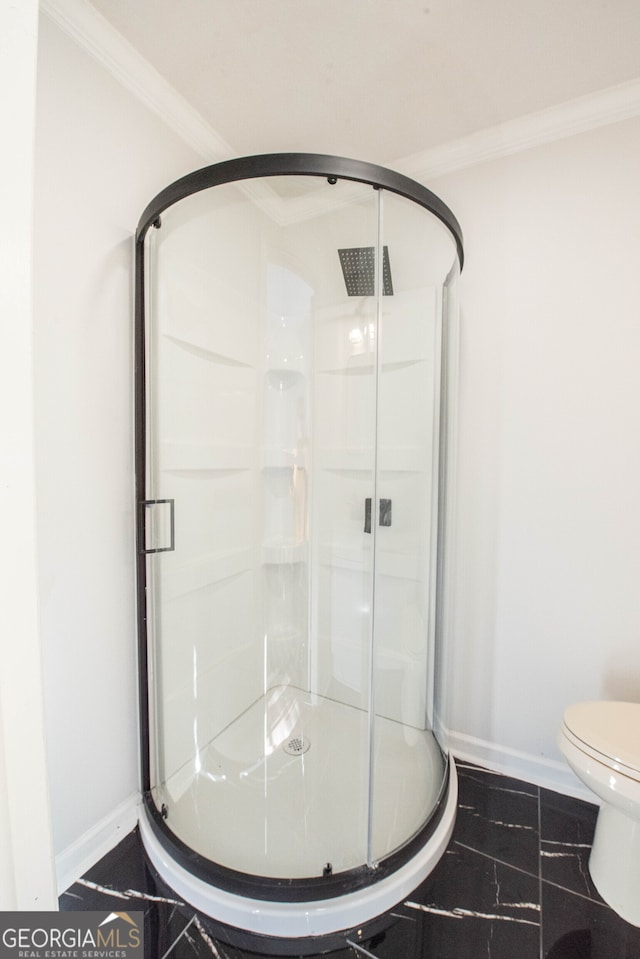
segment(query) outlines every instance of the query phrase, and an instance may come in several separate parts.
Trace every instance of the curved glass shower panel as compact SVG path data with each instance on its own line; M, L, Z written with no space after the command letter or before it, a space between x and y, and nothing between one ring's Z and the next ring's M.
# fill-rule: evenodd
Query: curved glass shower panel
M442 427L440 435L439 458L436 567L434 608L435 644L433 687L433 727L435 735L443 749L449 749L448 735L452 725L450 711L452 699L450 684L454 675L451 660L451 648L453 605L451 562L451 551L444 546L451 538L454 522L454 506L453 483L455 475L455 448L453 424L458 381L457 374L459 323L459 291L460 265L456 257L443 286L442 309L442 354L440 370L441 380L441 409L440 416Z
M309 938L304 950L341 945L333 934L365 936L364 925L402 901L434 868L452 835L457 795L455 765L444 755L447 609L446 568L447 407L452 392L450 342L455 342L456 276L463 253L460 229L451 211L423 186L385 169L344 158L305 154L277 154L229 161L191 173L159 193L141 216L136 245L136 480L138 496L138 592L143 804L140 827L146 851L163 878L194 907L259 939L252 944L261 953L263 936L290 939L283 954L300 954L296 937Z
M440 653L436 624L436 601L441 413L441 372L443 305L443 286L458 255L453 238L444 226L407 199L385 191L383 195L382 232L394 289L380 300L378 339L377 497L375 548L373 667L373 734L369 860L375 864L403 845L423 828L442 796L445 781L446 759L433 731L434 662Z
M260 295L259 276L244 277L238 246L250 257L259 254L260 246L241 196L229 188L206 197L215 203L210 211L199 194L168 209L151 235L155 248L150 268L151 309L148 325L148 497L172 504L176 548L149 556L153 597L149 617L153 624L154 767L152 771L155 802L168 816L171 829L186 842L194 841L207 802L206 783L223 782L229 774L223 763L211 766L206 748L232 721L235 716L257 698L262 690L258 582L254 554L255 529L258 523L255 457L257 398L256 372L258 347L253 326ZM220 230L211 230L210 216L215 214Z
M151 233L147 335L147 523L160 550L147 556L148 619L152 640L152 795L173 834L202 857L239 872L273 878L305 878L359 867L367 858L370 763L370 660L373 566L371 536L364 532L367 504L374 497L377 299L372 286L378 233L379 194L368 186L303 177L276 177L202 191L171 206Z

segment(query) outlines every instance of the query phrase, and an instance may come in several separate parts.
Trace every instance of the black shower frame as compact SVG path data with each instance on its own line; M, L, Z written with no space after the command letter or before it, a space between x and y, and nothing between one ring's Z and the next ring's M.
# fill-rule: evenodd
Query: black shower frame
M135 241L135 462L137 517L136 550L139 695L142 797L148 821L157 839L176 861L194 875L212 885L246 897L268 901L297 902L316 901L339 896L367 886L393 873L419 850L435 830L443 814L449 783L448 764L437 805L426 824L403 846L386 857L374 869L365 865L333 875L300 879L279 879L245 874L216 863L197 853L176 837L166 824L151 795L149 697L146 574L145 502L146 498L146 410L145 239L150 228L160 226L162 213L169 207L193 194L217 186L244 180L273 176L303 176L324 177L331 184L341 180L353 181L400 195L425 208L443 223L453 236L461 269L464 259L462 231L453 213L434 193L410 178L377 165L332 155L297 153L280 153L245 157L221 162L197 170L179 179L160 192L146 207L138 223Z

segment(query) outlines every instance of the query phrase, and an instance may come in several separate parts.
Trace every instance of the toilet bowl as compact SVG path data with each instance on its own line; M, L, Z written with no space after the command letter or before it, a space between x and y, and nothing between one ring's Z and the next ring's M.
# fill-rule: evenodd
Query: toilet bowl
M569 765L582 782L598 796L601 802L589 864L592 879L602 898L625 920L640 928L640 704L619 702L586 702L570 706L565 712L558 738L558 745Z

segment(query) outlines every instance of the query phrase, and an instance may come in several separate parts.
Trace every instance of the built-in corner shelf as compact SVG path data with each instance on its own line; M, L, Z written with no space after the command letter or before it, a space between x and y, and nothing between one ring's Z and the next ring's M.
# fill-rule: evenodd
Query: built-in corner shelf
M290 366L269 367L265 372L265 377L267 388L282 391L297 387L306 380L304 369L298 368L293 364Z
M319 561L322 566L341 569L359 573L372 571L372 557L370 545L368 542L365 548L347 544L322 544L319 549ZM421 581L424 579L425 565L424 559L413 553L403 553L387 551L379 547L376 556L376 564L375 568L376 576L380 575Z
M369 354L361 356L354 356L349 359L348 365L342 365L335 367L325 368L319 371L327 375L354 376L372 374L376 369L377 365L372 355ZM424 363L426 358L421 357L411 358L411 359L392 362L382 362L381 367L382 373L391 373Z
M345 472L354 471L371 473L374 467L374 458L372 449L344 448L338 448L330 449L326 448L318 451L318 464L320 469ZM382 447L378 455L378 469L382 472L423 472L430 468L430 462L429 451L413 447Z
M262 561L263 565L290 565L303 563L307 560L308 552L308 542L300 542L295 544L275 543L271 544L267 543L262 546Z
M289 469L306 469L306 451L295 449L288 449L277 447L263 448L262 455L262 469L266 470Z

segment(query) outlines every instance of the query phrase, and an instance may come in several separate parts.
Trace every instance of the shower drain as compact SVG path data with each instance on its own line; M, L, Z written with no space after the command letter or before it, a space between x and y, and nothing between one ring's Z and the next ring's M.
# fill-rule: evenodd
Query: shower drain
M295 756L301 755L307 752L310 746L310 742L304 737L301 736L297 737L292 737L289 741L284 744L283 749L287 754Z

